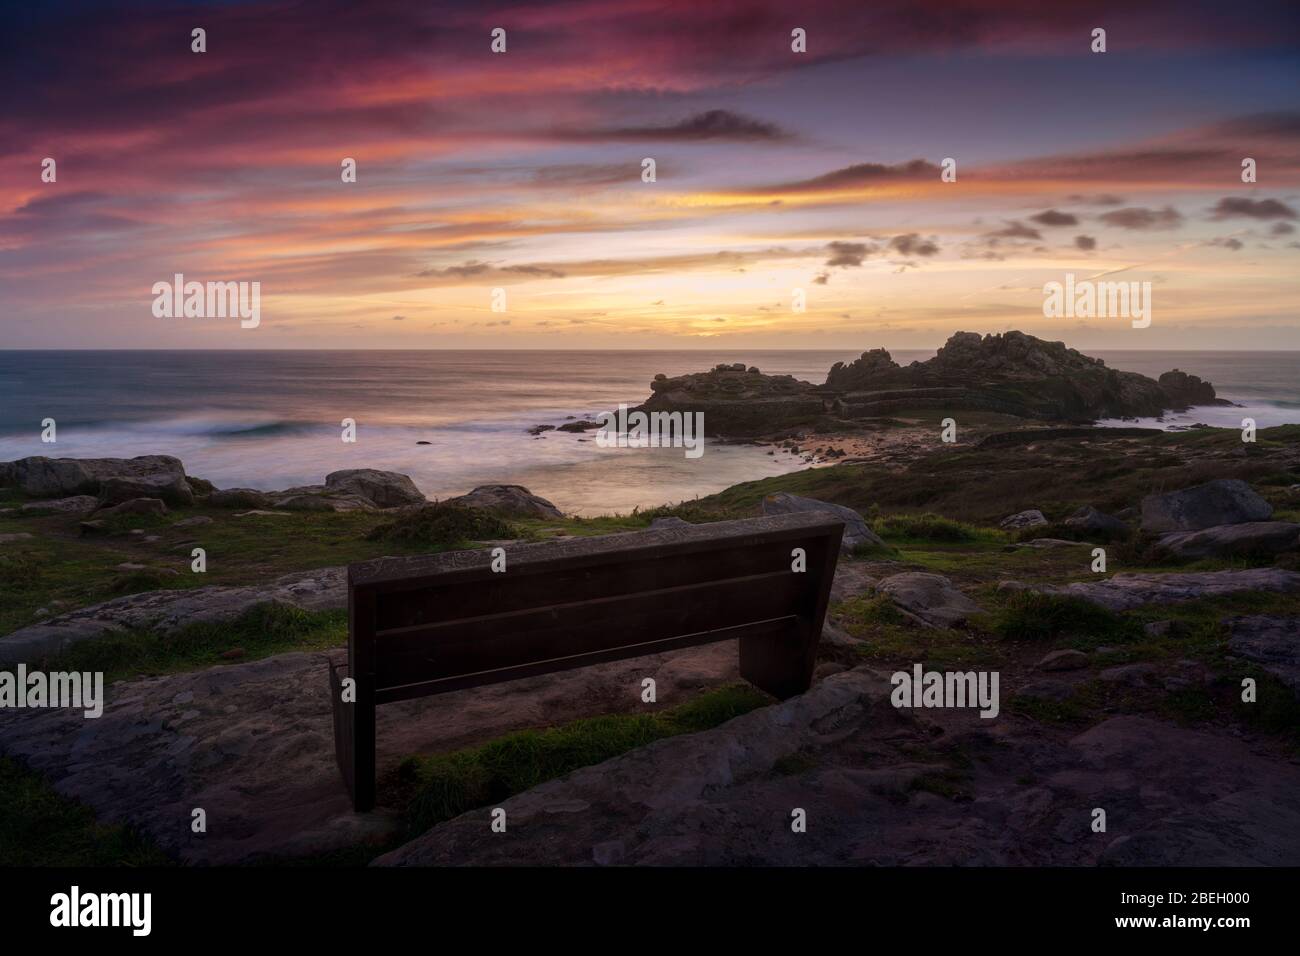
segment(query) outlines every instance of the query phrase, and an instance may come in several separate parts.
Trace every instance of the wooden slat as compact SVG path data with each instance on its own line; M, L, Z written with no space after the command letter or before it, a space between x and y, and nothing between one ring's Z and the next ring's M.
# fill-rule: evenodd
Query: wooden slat
M785 570L761 575L602 598L378 633L377 689L463 673L524 664L628 644L634 644L789 615L802 594L812 589L815 578Z
M521 610L615 594L671 588L684 585L742 577L777 570L789 571L793 546L820 552L825 539L804 536L793 540L721 549L711 552L663 558L643 558L634 554L598 566L551 571L538 564L515 567L507 553L506 572L494 573L470 586L464 582L432 584L418 590L383 593L377 607L376 627L382 632L400 627L478 617L485 614Z
M415 698L589 666L600 663L662 653L679 649L730 640L740 640L742 647L748 639L789 638L797 622L792 616L775 619L637 644L633 644L561 658L443 678L383 689L377 692L377 702L384 703Z

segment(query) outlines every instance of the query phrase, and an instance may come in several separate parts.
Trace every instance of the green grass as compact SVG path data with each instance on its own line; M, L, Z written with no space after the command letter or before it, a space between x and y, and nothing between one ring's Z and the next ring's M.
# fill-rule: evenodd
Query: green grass
M887 540L903 539L913 541L960 543L978 541L1003 541L1006 537L1000 532L956 521L931 513L918 515L892 515L874 522L873 529L878 535Z
M11 759L0 757L0 866L25 867L41 866L78 867L123 866L160 866L170 864L167 856L150 841L130 828L97 823L89 807L59 795L40 775L27 770Z
M475 541L513 539L520 537L520 530L504 519L488 511L437 503L422 507L417 511L376 526L367 535L367 540L393 542L433 549L450 550L465 548Z
M475 748L429 757L409 758L398 772L415 789L405 812L410 832L422 832L439 823L472 809L500 801L552 779L668 737L708 729L771 702L768 698L748 685L735 684L713 690L685 704L650 714L622 714L587 718L554 728L516 732Z
M233 621L221 623L194 623L170 635L141 631L127 631L76 644L49 662L46 669L76 671L104 671L106 682L140 676L172 673L239 661L253 660L288 651L321 650L346 644L347 624L345 611L309 612L284 604L268 603L255 606Z
M1095 644L1115 643L1139 639L1142 635L1141 625L1130 616L1118 615L1081 598L1028 591L1013 592L999 608L990 613L982 623L987 630L1002 640L1039 643L1071 637L1084 638Z

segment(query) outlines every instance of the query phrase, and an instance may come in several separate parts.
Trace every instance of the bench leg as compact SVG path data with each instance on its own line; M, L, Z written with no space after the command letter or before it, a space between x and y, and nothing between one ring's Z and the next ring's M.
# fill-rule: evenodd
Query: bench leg
M740 638L740 674L752 684L781 700L806 692L811 685L817 642L812 636L810 626L804 620L794 619L775 624L768 630Z
M356 689L357 702L344 702L343 697L343 680L348 676L347 665L330 665L330 691L332 703L336 758L345 785L357 813L373 809L375 797L375 711L372 694L365 696L358 682Z
M353 708L354 744L354 777L353 804L355 812L366 812L374 808L376 793L376 742L375 709L373 686L363 687L362 678L357 679L357 702Z

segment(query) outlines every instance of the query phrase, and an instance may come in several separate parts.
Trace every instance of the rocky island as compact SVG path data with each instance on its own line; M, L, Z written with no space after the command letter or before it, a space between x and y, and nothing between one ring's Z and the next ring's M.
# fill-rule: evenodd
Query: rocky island
M1057 343L1016 331L999 334L954 333L933 359L900 367L885 349L869 350L851 363L835 363L820 387L785 375L765 375L756 366L720 365L709 371L672 377L660 375L651 383L652 395L641 407L645 411L704 412L706 433L716 436L760 436L799 426L814 426L823 431L852 427L852 423L919 409L989 412L1030 420L1083 424L1106 418L1148 417L1195 405L1223 404L1210 383L1176 369L1155 380L1141 374L1110 369L1104 362Z

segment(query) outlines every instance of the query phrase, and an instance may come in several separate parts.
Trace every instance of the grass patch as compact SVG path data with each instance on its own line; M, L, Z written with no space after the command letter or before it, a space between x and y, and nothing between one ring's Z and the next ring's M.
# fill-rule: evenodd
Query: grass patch
M918 515L893 515L874 522L873 530L883 538L957 543L981 540L1002 539L1000 533L943 517L932 513Z
M76 644L48 664L49 669L77 671L104 671L106 682L139 676L172 673L227 663L251 660L289 651L324 650L346 643L347 623L345 611L309 612L284 604L268 603L255 606L233 621L221 623L195 623L167 636L145 631L127 631Z
M1142 636L1141 625L1131 617L1122 617L1081 598L1021 590L1012 594L1001 607L987 616L984 626L999 639L1039 643L1064 638L1085 638L1094 644L1121 643L1138 639Z
M365 537L371 541L391 541L411 545L420 545L438 549L456 549L465 547L476 541L519 538L521 533L515 526L491 512L480 509L464 508L444 503L437 503L421 507L418 511L374 527Z
M398 774L414 786L414 794L406 808L408 829L415 834L469 810L494 803L585 766L590 766L666 737L706 730L770 702L765 695L746 684L735 684L712 690L683 705L651 714L608 715L575 721L558 727L514 733L470 749L428 757L408 758Z
M165 866L171 862L161 850L145 837L127 826L99 824L88 807L60 795L39 775L29 771L11 759L0 757L0 805L5 809L0 815L0 865L15 867L54 866L63 867L138 866Z

